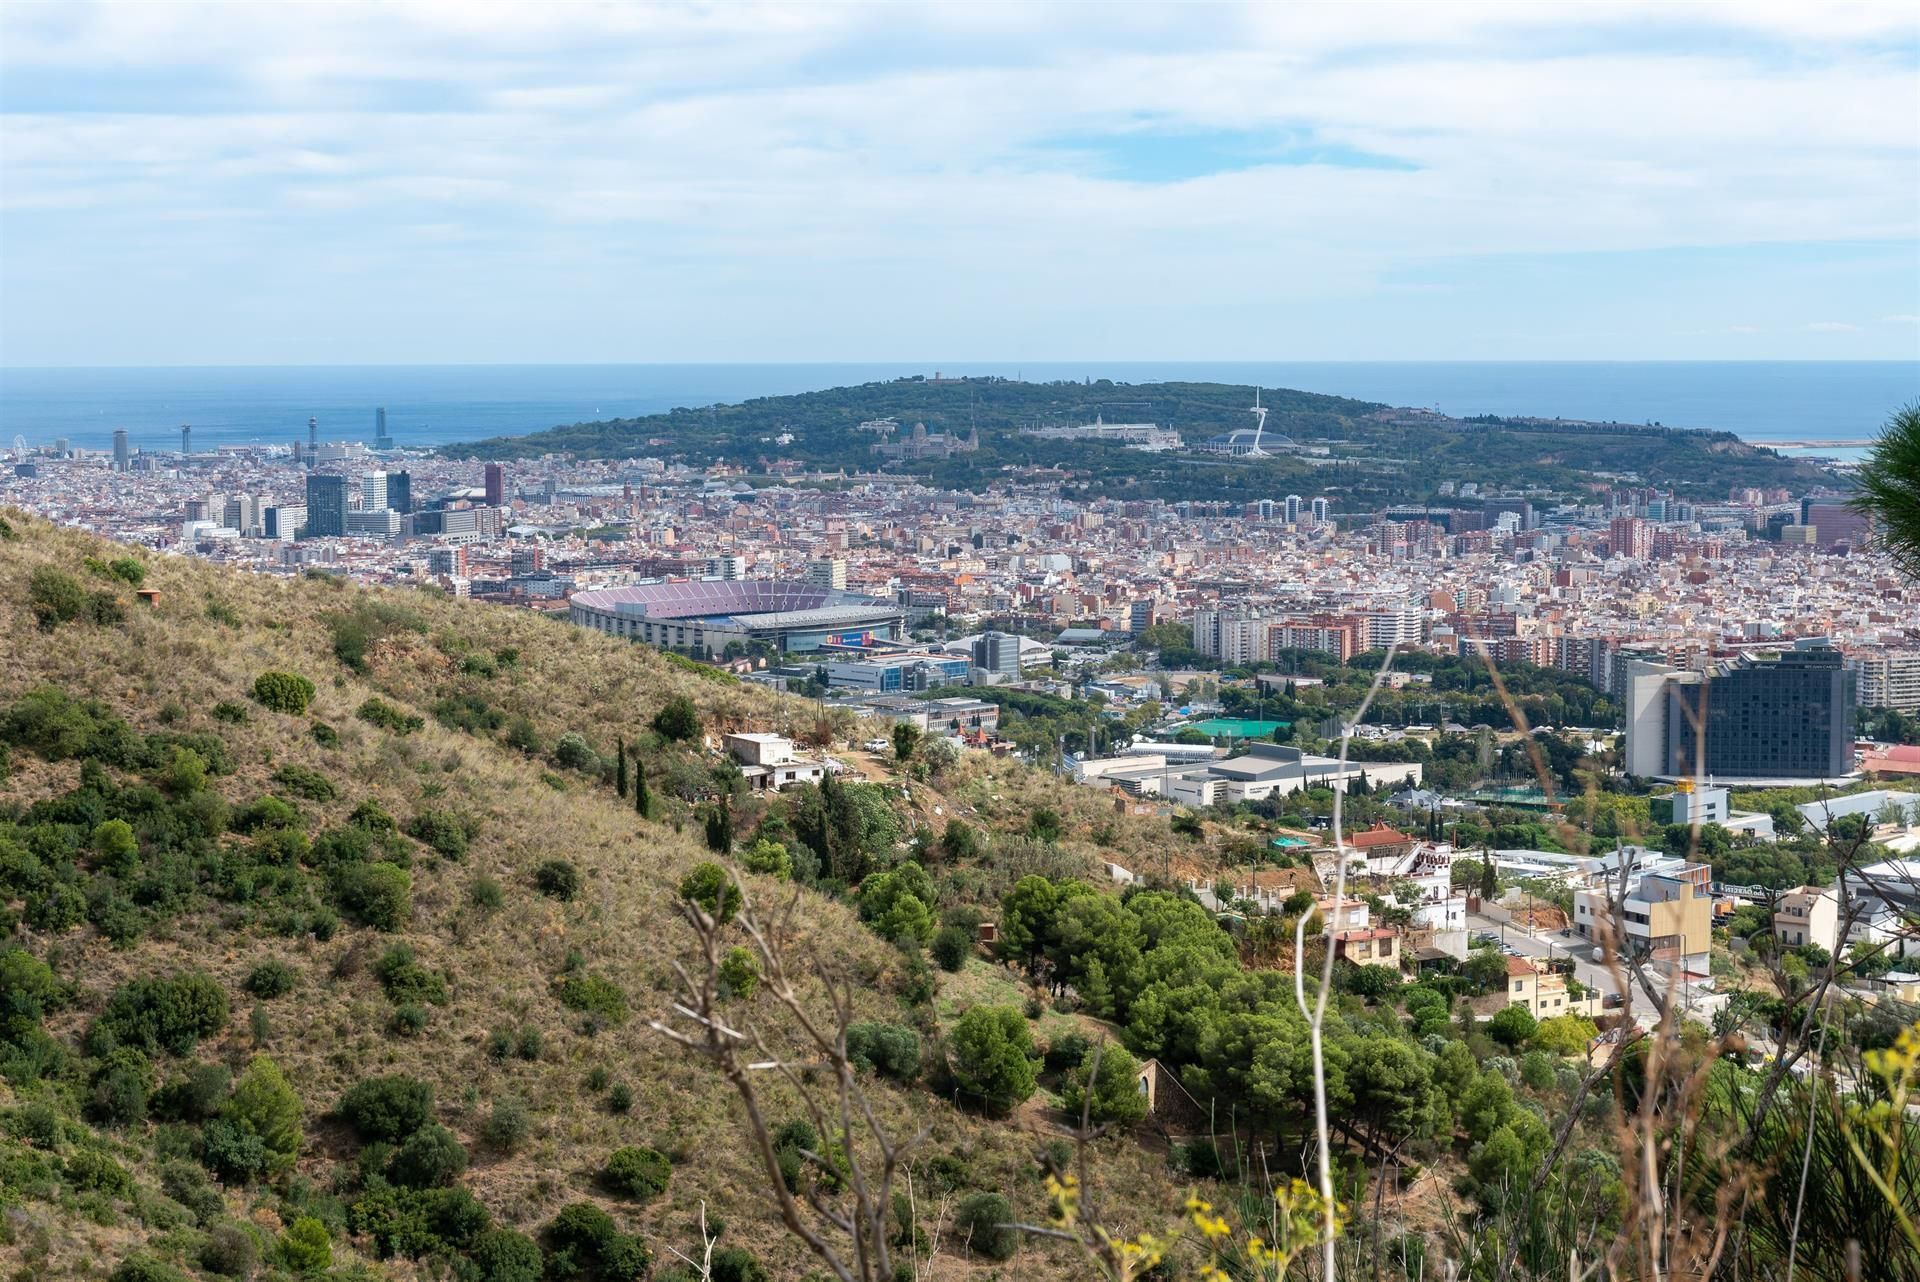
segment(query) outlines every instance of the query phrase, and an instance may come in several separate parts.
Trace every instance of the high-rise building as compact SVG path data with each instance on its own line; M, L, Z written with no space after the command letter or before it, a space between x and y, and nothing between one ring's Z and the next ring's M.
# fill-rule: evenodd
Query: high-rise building
M1888 708L1910 713L1920 709L1920 649L1866 651L1848 656L1847 666L1856 673L1856 695L1859 706Z
M497 507L505 505L505 487L504 468L499 463L488 463L485 467L485 501L490 506Z
M1311 502L1310 509L1313 523L1317 526L1328 522L1330 506L1328 498L1323 497L1316 497Z
M1018 680L1020 673L1021 638L1017 635L990 631L975 639L972 645L972 666L988 674L989 684L996 680Z
M1242 664L1265 660L1268 656L1271 620L1249 616L1240 611L1211 609L1196 611L1193 626L1193 645L1198 652L1228 664Z
M338 474L310 475L307 481L307 507L306 538L343 537L347 532L347 510L348 478Z
M1863 547L1870 541L1872 530L1871 517L1853 507L1845 500L1820 500L1805 498L1801 505L1801 524L1816 529L1815 540L1820 547L1830 547L1845 542L1855 548Z
M736 581L744 578L745 564L744 558L736 555L721 555L707 558L705 565L706 578Z
M385 451L391 449L392 443L388 433L386 414L384 407L375 409L375 449Z
M128 435L126 429L116 429L113 434L114 470L123 473L130 470L131 456Z
M410 473L406 471L396 471L387 473L387 503L391 510L403 514L411 513L413 509L410 486Z
M511 576L518 578L536 575L545 568L544 550L538 546L514 547L510 554L509 566Z
M1825 639L1810 638L1779 652L1750 652L1698 672L1637 660L1627 663L1626 768L1633 775L1715 779L1818 780L1843 777L1852 772L1856 675Z
M263 530L266 538L287 541L302 537L307 519L307 508L300 504L281 504L267 508L263 514Z
M182 424L181 429L181 455L191 455L191 424Z
M806 566L806 581L811 584L843 590L847 587L847 568L845 560L833 559L810 560Z
M308 425L308 466L314 466L317 460L319 443L318 438L317 417L310 417Z
M1137 636L1155 623L1156 619L1158 602L1151 598L1129 602L1129 631Z
M364 474L361 480L361 506L363 510L376 511L383 511L389 508L388 483L388 475L383 470Z
M1303 501L1302 497L1296 494L1290 494L1284 498L1284 520L1287 524L1296 525L1300 522L1302 513Z
M1636 560L1647 560L1652 553L1653 525L1634 516L1615 517L1609 525L1609 544L1613 555Z

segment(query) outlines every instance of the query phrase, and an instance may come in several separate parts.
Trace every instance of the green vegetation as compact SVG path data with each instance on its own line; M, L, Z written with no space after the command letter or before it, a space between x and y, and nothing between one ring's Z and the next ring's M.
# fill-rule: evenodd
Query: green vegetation
M1031 383L988 377L937 381L915 377L709 407L686 407L641 418L558 427L545 432L447 446L443 453L463 458L529 458L552 452L605 459L661 454L695 464L753 459L767 449L760 442L786 429L798 438L781 455L829 470L868 461L876 438L858 428L863 421L887 417L964 437L978 425L980 449L898 467L948 488L984 490L1015 466L1059 467L1068 473L1068 496L1237 502L1335 488L1356 508L1431 498L1439 480L1470 475L1486 486L1539 487L1566 495L1584 494L1594 472L1659 476L1691 496L1720 499L1731 485L1803 489L1824 476L1817 468L1744 443L1731 434L1623 424L1583 425L1510 419L1376 419L1377 404L1289 390L1264 389L1269 432L1329 453L1323 460L1284 452L1265 459L1146 453L1115 444L1021 436L1015 425L1089 423L1120 399L1140 408L1126 411L1177 425L1188 442L1251 425L1247 386L1208 383ZM664 451L648 442L660 437L674 443Z
M286 672L265 672L255 679L252 691L254 700L272 711L293 715L303 714L314 698L316 691L314 684L303 676Z

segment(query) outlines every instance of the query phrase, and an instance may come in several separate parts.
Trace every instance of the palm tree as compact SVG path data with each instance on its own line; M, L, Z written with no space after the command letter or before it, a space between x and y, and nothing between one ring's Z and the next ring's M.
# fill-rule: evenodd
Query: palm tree
M1858 473L1862 492L1853 502L1857 508L1873 517L1881 531L1879 541L1909 577L1920 578L1920 403L1896 411Z

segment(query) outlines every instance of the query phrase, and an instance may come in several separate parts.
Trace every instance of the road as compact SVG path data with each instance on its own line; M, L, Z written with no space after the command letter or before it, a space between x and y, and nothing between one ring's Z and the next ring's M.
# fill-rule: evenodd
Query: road
M1519 953L1534 958L1549 959L1573 956L1575 960L1574 976L1583 984L1604 993L1617 992L1617 986L1611 974L1598 964L1584 959L1591 947L1590 943L1569 932L1543 934L1531 938L1524 929L1502 923L1471 913L1467 917L1467 927L1471 936L1485 932L1499 938Z

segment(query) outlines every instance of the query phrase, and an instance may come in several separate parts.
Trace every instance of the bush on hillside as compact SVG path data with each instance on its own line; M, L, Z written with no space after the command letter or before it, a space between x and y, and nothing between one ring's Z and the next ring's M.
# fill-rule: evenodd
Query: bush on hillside
M424 727L425 721L423 717L405 712L401 709L376 696L367 699L356 710L356 716L367 723L400 735L409 734Z
M429 1084L402 1074L367 1079L356 1084L343 1095L336 1108L337 1114L351 1126L363 1142L398 1142L426 1125L433 1115L433 1090Z
M1003 1261L1012 1257L1019 1245L1019 1233L1012 1226L1014 1219L1011 1204L1000 1194L988 1192L975 1192L961 1201L954 1215L952 1233L970 1253L993 1261Z
M189 972L165 978L139 978L119 986L95 1021L89 1034L89 1046L99 1054L116 1046L132 1046L152 1055L162 1052L186 1056L200 1039L215 1034L226 1026L229 1013L227 994L220 984L205 973Z
M398 1185L418 1189L439 1188L451 1184L468 1166L468 1154L450 1131L436 1123L428 1123L406 1138L394 1153L388 1168L388 1178Z
M428 809L416 814L407 826L408 835L424 843L445 857L456 860L465 857L476 826L471 819L448 810Z
M671 1162L655 1149L639 1146L624 1146L610 1154L600 1180L609 1190L636 1201L647 1201L664 1192L671 1177Z
M271 711L292 715L302 715L310 705L316 693L316 688L310 680L296 673L276 671L259 674L254 683L252 692L254 700Z
M890 1077L904 1083L913 1081L919 1074L921 1053L920 1037L913 1029L905 1026L875 1022L854 1022L846 1028L846 1043L848 1058L856 1068Z
M543 862L535 869L534 880L536 888L543 894L563 902L572 900L578 892L581 880L577 868L566 860L552 859Z
M334 880L334 896L340 908L361 924L383 931L399 930L411 916L411 877L405 870L388 862L375 862L370 864L355 864L339 869Z
M276 769L273 776L274 781L287 791L300 798L322 802L334 800L338 795L338 788L327 776L315 770L292 763L287 763Z

